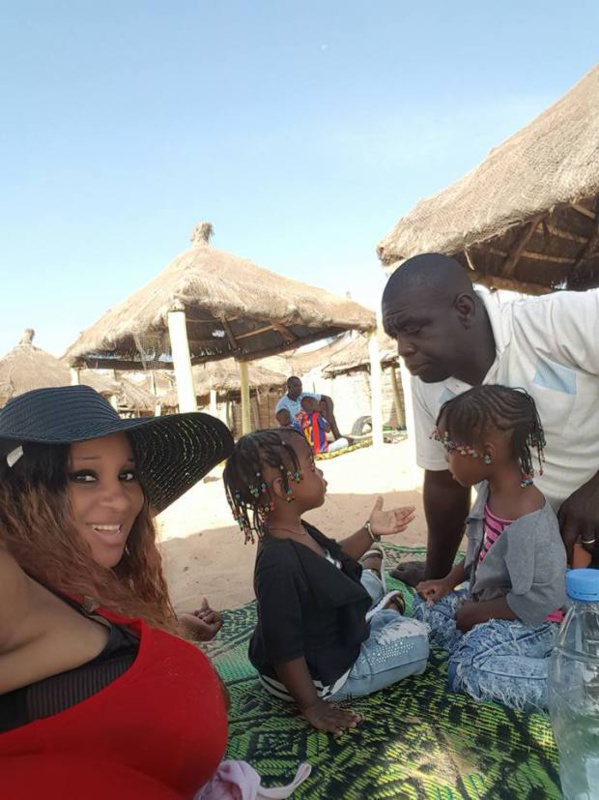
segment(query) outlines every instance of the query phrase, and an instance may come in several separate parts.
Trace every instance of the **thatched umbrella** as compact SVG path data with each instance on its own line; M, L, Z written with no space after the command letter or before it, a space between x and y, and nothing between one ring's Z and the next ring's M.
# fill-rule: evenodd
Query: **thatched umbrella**
M192 369L196 398L210 394L212 404L214 393L222 392L241 391L241 378L238 366L234 359L226 359L226 360L195 365ZM285 375L262 366L256 363L249 363L248 368L248 383L250 389L268 388L285 385L286 380ZM162 402L165 407L174 408L178 405L177 392L173 390L164 395Z
M585 289L599 284L599 71L598 65L564 96L527 126L494 149L479 166L445 190L417 204L378 245L378 255L385 266L391 267L406 258L424 252L442 252L453 256L470 270L471 279L491 286L538 294L558 288Z
M78 338L64 356L72 366L112 367L116 369L175 368L180 410L194 410L196 404L190 365L233 356L241 365L244 430L249 428L249 400L246 362L353 329L366 332L375 330L375 313L352 301L336 297L320 289L275 274L259 267L250 261L215 249L209 243L212 227L209 223L199 223L192 232L192 247L181 254L157 277L106 314Z
M358 335L332 356L323 369L323 375L330 378L364 369L372 370L372 364L373 352L371 339ZM404 404L402 400L402 392L395 368L399 363L398 351L396 342L379 329L376 338L381 371L389 367L389 373L398 423L404 425Z
M4 405L13 397L34 389L49 387L55 387L68 386L71 382L69 370L61 361L49 353L33 345L33 339L36 333L32 328L26 328L17 346L0 359L0 406Z
M333 376L361 368L370 367L369 343L366 337L359 335L347 343L345 347L334 354L323 368L323 375L328 376ZM396 342L380 330L377 335L377 341L381 366L397 365L399 361Z
M197 395L214 391L226 392L228 391L241 391L241 382L239 370L233 358L217 362L210 362L194 366L192 372ZM248 368L248 379L251 388L267 388L284 385L286 381L285 375L262 366L256 363L249 363Z

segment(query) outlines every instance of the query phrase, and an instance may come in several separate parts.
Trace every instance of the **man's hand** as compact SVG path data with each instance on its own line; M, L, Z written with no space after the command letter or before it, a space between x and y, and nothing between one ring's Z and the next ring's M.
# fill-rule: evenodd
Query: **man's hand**
M179 619L187 630L196 641L211 641L223 625L223 620L219 613L209 607L207 599L204 597L200 608L190 613L186 612L179 615Z
M372 533L376 535L390 535L404 531L408 525L414 518L414 512L415 508L411 506L398 508L387 511L383 511L383 498L379 496L376 501L369 519L371 527Z
M306 708L301 709L301 714L312 726L318 730L329 732L335 734L336 736L340 735L349 728L354 728L363 721L362 716L349 709L344 709L331 703L318 698L315 703Z
M580 542L587 551L593 553L599 539L599 472L569 496L564 502L557 513L561 532L567 554L568 564L572 563L573 548L575 543Z
M418 594L430 605L435 604L452 591L453 587L446 579L424 581L419 583L416 587Z

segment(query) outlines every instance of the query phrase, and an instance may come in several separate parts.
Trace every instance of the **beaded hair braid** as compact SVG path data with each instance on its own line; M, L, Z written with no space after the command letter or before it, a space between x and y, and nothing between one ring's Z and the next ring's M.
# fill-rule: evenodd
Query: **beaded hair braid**
M544 458L543 451L546 443L544 433L534 400L524 389L514 389L501 385L483 385L472 389L448 401L441 407L436 424L442 426L451 438L469 444L474 444L474 440L480 440L488 430L494 429L503 432L511 432L510 440L522 473L522 485L530 485L534 473L531 450L536 450L539 469L539 475L543 473L542 465Z
M289 501L293 498L290 482L298 483L303 477L299 468L299 460L292 443L298 439L305 443L305 439L302 433L294 429L274 429L260 431L245 435L236 443L233 453L227 460L223 475L226 495L234 517L245 537L245 542L254 541L254 532L260 538L265 534L266 519L270 511L275 510L270 485L264 480L263 469L268 466L280 471L280 477Z

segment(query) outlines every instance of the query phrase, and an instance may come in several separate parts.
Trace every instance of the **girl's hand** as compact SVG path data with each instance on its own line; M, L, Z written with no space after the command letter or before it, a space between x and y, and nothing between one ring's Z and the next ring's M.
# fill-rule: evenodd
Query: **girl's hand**
M349 709L343 709L336 705L318 698L314 704L301 710L302 715L315 729L332 733L337 736L340 735L349 728L354 728L363 721L362 716Z
M198 641L209 641L213 639L222 626L223 622L221 615L209 607L207 599L204 597L200 608L190 613L183 613L179 615L179 619L183 624L188 632Z
M452 587L446 582L446 579L439 579L435 580L430 580L421 582L417 584L416 589L419 595L430 605L435 604L452 591Z
M376 535L390 535L402 532L414 518L414 513L415 507L406 507L398 508L388 511L383 511L383 498L379 496L376 501L369 519L371 527L372 533Z

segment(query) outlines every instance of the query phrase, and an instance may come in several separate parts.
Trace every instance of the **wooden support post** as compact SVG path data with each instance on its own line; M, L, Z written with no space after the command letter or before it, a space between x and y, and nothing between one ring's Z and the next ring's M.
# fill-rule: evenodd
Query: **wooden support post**
M250 400L249 386L248 365L245 361L238 362L240 376L241 388L242 434L244 435L251 432L251 423Z
M183 308L178 307L168 312L168 325L178 399L179 412L197 412L197 406L192 374L186 323L186 316Z
M211 415L216 417L218 416L217 399L217 391L214 389L210 389L209 396L209 411Z
M162 407L158 397L156 378L155 370L151 370L150 373L151 391L153 395L154 399L154 416L158 417L161 416L162 411Z
M73 368L73 366L70 370L71 385L75 386L76 385L80 385L80 370L77 368Z
M371 411L373 446L381 446L383 442L382 397L381 384L381 368L376 331L369 335L370 376L371 384Z
M404 401L397 377L396 368L394 364L391 364L390 369L391 382L398 425L400 427L405 427L406 423Z

